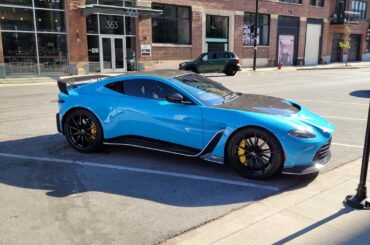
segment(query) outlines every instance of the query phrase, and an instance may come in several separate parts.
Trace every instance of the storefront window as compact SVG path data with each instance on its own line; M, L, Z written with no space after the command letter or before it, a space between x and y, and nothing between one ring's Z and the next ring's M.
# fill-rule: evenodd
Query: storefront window
M125 17L126 34L127 35L135 35L136 33L136 31L135 18L129 17Z
M99 15L100 23L100 33L103 34L123 35L124 33L123 17L121 16L103 15Z
M98 15L88 15L86 18L87 33L97 34L99 33L98 26L99 22L98 21Z
M38 34L39 58L41 72L66 72L67 68L67 43L65 34Z
M4 32L0 35L2 36L3 48L5 64L5 68L7 73L32 73L37 72L37 60L36 53L35 38L33 33L24 33L8 32Z
M206 37L209 38L228 38L228 17L223 16L219 16L207 15L206 18Z
M1 0L1 4L13 5L28 6L32 6L32 0Z
M154 43L162 43L185 44L191 44L191 22L190 24L191 16L191 11L189 7L185 7L172 5L168 5L153 3L153 9L158 9L163 10L163 14L158 17L154 17L152 20L152 34Z
M34 30L33 25L33 14L32 9L16 8L0 7L0 24L1 30L32 31Z
M136 46L136 38L134 37L127 37L126 40L126 44L127 52L126 56L127 64L127 70L129 71L133 71L137 70L137 65Z
M65 32L65 21L64 23L65 16L64 12L58 11L38 10L36 10L36 19L37 31L61 32Z
M68 72L67 44L64 6L66 0L0 0L0 27L4 52L5 70L7 74L12 73L64 72ZM3 5L3 4L20 6L12 8ZM61 34L55 34L56 31ZM35 9L32 8L34 3ZM36 23L36 28L33 24Z
M42 8L60 9L64 9L64 0L35 0L35 7Z
M99 46L99 36L95 35L89 35L87 36L88 46L88 51L89 71L91 72L100 72L100 65Z
M269 15L263 14L259 14L258 16L257 29L257 45L269 45ZM255 14L250 13L246 13L244 16L243 35L243 44L246 45L254 45Z

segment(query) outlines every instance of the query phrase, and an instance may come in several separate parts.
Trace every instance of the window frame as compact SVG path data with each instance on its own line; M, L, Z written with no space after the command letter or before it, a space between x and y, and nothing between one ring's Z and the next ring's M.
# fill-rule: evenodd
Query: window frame
M356 12L360 14L359 19L362 20L366 20L367 14L367 2L365 1L353 0L351 3L351 10L352 12ZM363 10L362 7L362 6L364 6Z
M168 4L156 3L152 3L152 8L161 9L163 10L163 12L160 16L154 17L152 19L152 33L154 33L153 28L154 28L153 23L154 20L158 20L158 24L162 25L162 30L166 29L165 28L165 21L176 21L177 25L178 28L179 24L179 21L184 20L190 21L189 22L188 28L189 32L189 39L187 43L183 43L179 42L178 34L176 37L177 41L176 42L166 41L166 36L164 30L163 32L158 34L160 40L154 40L154 34L152 38L153 40L153 44L163 44L184 45L192 45L192 10L190 6L178 5ZM172 17L164 16L164 10L166 6L169 7L175 7L176 11L176 17ZM182 8L186 8L189 10L189 14L188 18L184 18L179 16L179 10Z
M144 97L133 95L127 94L125 90L125 82L133 81L138 80L136 81L143 80L149 81L151 82L166 86L174 91L174 93L178 93L182 95L184 99L184 101L189 103L182 103L180 104L189 105L196 105L193 100L192 100L186 95L173 86L162 81L156 79L150 78L132 78L128 79L124 79L119 81L115 81L104 85L104 87L110 90L118 93L122 95L127 96L134 98L147 100L162 101L168 101L164 98L156 98L158 99L151 97ZM122 83L122 92L117 91L111 88L109 88L109 85L114 84L116 83Z
M267 24L262 24L262 26L267 26L268 30L267 39L267 44L261 44L261 40L263 39L263 35L261 35L261 31L260 30L259 37L259 44L256 45L259 46L269 46L270 44L270 34L271 18L271 14L259 13L257 18L258 20L258 26L261 26L259 22L260 18L264 16L267 16L268 18ZM249 15L250 21L250 26L254 25L254 19L255 13L250 12L246 12L244 13L243 22L243 28L245 24L246 26L246 16ZM244 41L244 36L245 34L243 32L243 46L245 46L249 47L254 45L253 43L249 44L245 44ZM252 33L251 34L252 36Z

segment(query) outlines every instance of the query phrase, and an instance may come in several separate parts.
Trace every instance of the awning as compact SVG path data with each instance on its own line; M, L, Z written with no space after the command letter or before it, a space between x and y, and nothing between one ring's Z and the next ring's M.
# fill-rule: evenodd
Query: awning
M143 19L148 18L149 18L161 15L163 11L162 10L154 9L147 7L125 7L108 5L92 4L89 4L85 5L78 6L78 7L81 11L82 16L87 16L93 14L107 14L124 15L132 17L136 17L138 16Z

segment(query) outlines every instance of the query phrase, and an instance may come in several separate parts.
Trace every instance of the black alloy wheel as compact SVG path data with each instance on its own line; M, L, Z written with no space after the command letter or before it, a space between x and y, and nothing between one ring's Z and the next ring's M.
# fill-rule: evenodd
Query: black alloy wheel
M230 141L228 147L227 158L229 163L231 163L235 170L242 176L253 179L266 179L276 175L281 172L283 165L284 158L283 157L283 152L279 142L274 136L266 131L256 128L246 128L238 132Z
M90 112L82 109L78 109L68 114L64 124L64 130L66 138L73 148L81 152L93 152L98 150L102 145L103 139L102 130L99 122L97 118Z

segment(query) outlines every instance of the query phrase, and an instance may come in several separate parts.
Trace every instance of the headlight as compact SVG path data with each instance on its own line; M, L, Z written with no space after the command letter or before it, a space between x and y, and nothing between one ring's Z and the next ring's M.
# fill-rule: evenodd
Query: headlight
M311 132L308 131L303 129L294 129L296 130L292 130L288 132L289 135L294 137L301 138L314 138L317 136Z

